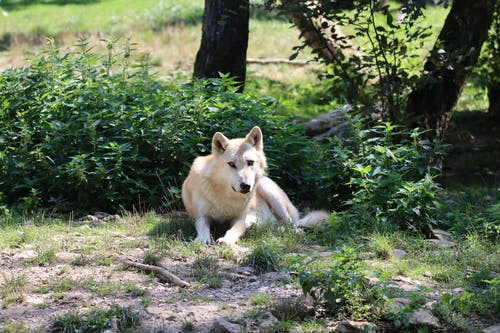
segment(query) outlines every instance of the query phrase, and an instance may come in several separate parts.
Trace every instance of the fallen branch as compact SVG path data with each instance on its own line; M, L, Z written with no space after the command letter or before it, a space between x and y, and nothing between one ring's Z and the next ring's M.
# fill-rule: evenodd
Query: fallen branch
M348 104L344 106L337 108L331 112L326 114L322 114L315 118L303 124L306 129L308 135L318 140L321 140L327 137L333 136L337 134L341 131L349 127L349 122L347 116L349 113L353 111L353 107Z
M264 65L271 64L286 64L298 66L305 66L309 64L309 62L307 61L290 60L286 59L276 58L247 58L247 63L252 63Z
M128 260L123 260L123 264L144 270L146 271L153 272L159 275L159 277L176 285L185 288L191 287L190 283L179 278L179 277L162 267L144 264L139 263Z

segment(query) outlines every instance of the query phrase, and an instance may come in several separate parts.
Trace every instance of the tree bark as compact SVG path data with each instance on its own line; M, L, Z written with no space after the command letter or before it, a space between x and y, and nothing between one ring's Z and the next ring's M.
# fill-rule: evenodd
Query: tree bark
M361 57L361 53L344 40L342 46L336 39L332 37L334 33L339 41L344 35L338 26L332 21L322 16L308 17L305 12L308 10L314 11L316 8L321 6L320 2L315 0L306 3L300 0L281 0L285 12L290 20L299 30L307 45L311 48L313 53L315 53L327 63L339 63L348 55L343 51L348 50L353 54ZM353 5L349 3L341 3L339 7L340 9L342 4L349 8Z
M482 45L487 38L488 30L491 24L495 0L454 0L453 4L431 53L424 66L424 73L419 84L409 96L406 111L409 126L424 129L431 129L430 135L443 138L454 108L466 80L477 61Z
M205 0L205 7L204 11L201 44L196 57L193 76L196 78L218 78L220 73L229 74L237 79L241 84L239 91L243 92L246 74L246 55L248 43L249 23L249 0Z
M488 89L488 95L489 105L488 112L491 114L499 115L500 117L500 83L498 82L493 82L487 87Z

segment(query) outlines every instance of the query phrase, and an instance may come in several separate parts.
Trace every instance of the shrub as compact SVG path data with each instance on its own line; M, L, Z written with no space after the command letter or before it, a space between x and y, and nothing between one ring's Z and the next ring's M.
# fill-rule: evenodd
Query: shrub
M342 248L334 259L334 262L326 268L308 267L299 270L299 281L304 293L311 295L317 304L329 315L338 318L350 317L355 319L364 318L370 318L377 315L380 309L376 305L382 299L376 288L369 285L368 278L363 274L359 265L360 259L356 257L353 248Z
M386 123L379 124L369 127L358 121L352 123L352 136L348 139L334 139L325 153L326 171L318 175L323 178L320 187L327 193L335 193L335 196L328 196L329 204L342 210L331 218L332 226L352 229L369 228L381 231L399 229L428 233L432 225L439 222L440 201L437 195L441 187L433 180L440 172L436 160L441 153L439 144L422 139L419 130L409 130Z
M254 125L260 125L264 131L266 147L273 176L293 193L299 192L302 169L311 159L313 146L306 141L303 128L274 115L275 101L267 97L259 98L237 93L234 82L226 76L218 80L204 80L182 85L160 80L150 73L146 60L134 67L130 63L130 47L127 43L121 48L109 42L107 55L92 54L86 42L81 41L81 51L62 55L55 45L42 56L35 58L28 67L12 69L0 73L0 120L2 127L0 138L0 200L9 205L15 204L24 209L53 206L61 210L116 210L121 206L128 209L133 207L150 208L168 207L179 202L179 188L194 157L209 152L211 137L215 131L222 131L229 137L243 136ZM277 169L277 165L288 165L287 170Z

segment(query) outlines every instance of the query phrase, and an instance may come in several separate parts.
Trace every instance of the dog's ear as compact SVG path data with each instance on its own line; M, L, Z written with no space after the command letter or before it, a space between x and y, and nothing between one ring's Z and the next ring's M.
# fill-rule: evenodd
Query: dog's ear
M226 137L220 132L216 132L213 137L212 140L212 153L214 153L223 154L226 150L229 139Z
M258 150L263 150L263 135L261 129L257 126L256 126L252 128L252 129L247 135L245 140L253 146Z

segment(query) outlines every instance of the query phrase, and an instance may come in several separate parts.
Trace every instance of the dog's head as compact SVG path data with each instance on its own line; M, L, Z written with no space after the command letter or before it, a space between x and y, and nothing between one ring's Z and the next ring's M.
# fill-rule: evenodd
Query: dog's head
M212 139L212 154L215 155L223 161L225 165L220 168L227 168L220 171L222 175L227 176L228 180L233 191L245 194L251 192L255 187L260 177L262 177L267 166L266 160L263 149L263 137L261 129L255 125L245 138L233 139L229 139L219 132L215 133Z

